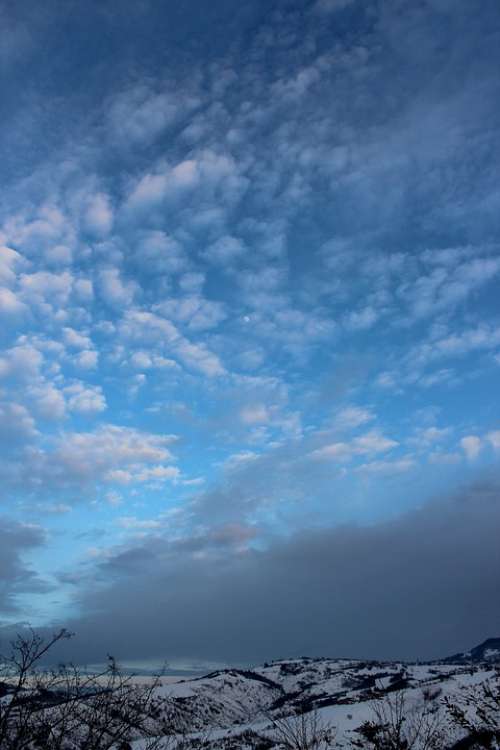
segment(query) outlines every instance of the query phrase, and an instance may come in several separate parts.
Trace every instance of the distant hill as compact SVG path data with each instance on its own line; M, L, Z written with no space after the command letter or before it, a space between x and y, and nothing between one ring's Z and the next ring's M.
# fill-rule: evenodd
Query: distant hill
M500 664L500 638L489 638L479 645L466 652L459 653L444 659L441 663L456 664L470 664L468 663L479 664L487 663L494 664Z
M496 659L500 665L500 639L490 639L469 652L436 662L399 662L329 658L303 658L281 659L248 669L225 669L197 678L171 684L160 689L167 700L163 714L160 706L159 721L168 722L169 716L175 715L186 750L200 750L199 737L207 738L206 750L283 750L283 746L273 738L277 722L292 728L298 716L309 715L321 725L335 726L336 745L321 745L347 750L369 746L360 744L361 726L374 719L374 703L394 707L400 699L417 711L428 707L432 720L446 725L448 745L438 747L453 747L451 740L463 738L463 729L449 725L446 702L449 698L455 706L466 706L472 689L481 695L481 686L488 681L500 686L500 679L492 669Z

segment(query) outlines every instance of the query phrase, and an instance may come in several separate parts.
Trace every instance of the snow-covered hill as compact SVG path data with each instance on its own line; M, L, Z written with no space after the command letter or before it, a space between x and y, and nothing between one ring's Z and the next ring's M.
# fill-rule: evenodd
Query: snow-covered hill
M439 662L421 663L383 662L324 658L316 659L306 658L276 661L248 670L229 669L159 688L158 695L162 725L168 727L175 723L178 736L189 746L233 749L250 747L264 750L278 744L277 728L280 722L297 722L296 716L314 716L318 726L334 729L335 743L325 746L349 748L361 740L360 727L367 722L373 722L380 707L388 706L398 697L412 716L432 716L441 726L448 743L441 747L451 747L454 741L464 735L464 731L452 722L446 702L465 708L469 695L480 695L482 685L499 685L499 672L494 660L500 662L495 651L499 639L491 639L472 651Z
M446 659L445 662L457 664L457 663L464 664L474 663L478 664L485 663L496 664L500 665L500 638L490 638L468 651L456 654Z

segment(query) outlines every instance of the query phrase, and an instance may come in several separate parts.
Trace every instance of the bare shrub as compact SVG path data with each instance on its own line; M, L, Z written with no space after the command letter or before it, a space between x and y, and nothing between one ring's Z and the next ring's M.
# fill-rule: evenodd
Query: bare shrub
M464 733L464 737L456 743L455 747L464 749L477 747L484 748L492 748L496 749L500 747L500 670L497 670L496 679L489 680L478 686L472 687L460 696L460 703L448 698L444 701L449 715L455 725Z
M371 703L375 719L365 722L360 728L361 740L354 743L356 747L378 750L439 750L446 746L443 722L436 704L429 705L428 700L423 703L410 705L404 691L388 692L383 698Z
M273 726L273 735L276 742L289 750L319 750L332 747L334 743L336 731L333 725L323 720L317 708L307 712L280 717L268 716Z
M41 662L58 641L71 637L67 631L61 630L46 640L33 631L26 635L19 635L11 644L11 653L0 658L0 673L3 696L0 700L0 747L4 750L129 750L131 740L140 737L147 739L146 750L156 750L165 742L156 737L154 729L160 709L154 699L154 692L159 683L157 678L146 686L135 686L132 677L123 674L112 657L108 657L108 665L98 674L87 675L74 665L62 666L55 670L41 669Z
M422 691L422 697L425 702L433 702L442 695L442 687L425 687Z

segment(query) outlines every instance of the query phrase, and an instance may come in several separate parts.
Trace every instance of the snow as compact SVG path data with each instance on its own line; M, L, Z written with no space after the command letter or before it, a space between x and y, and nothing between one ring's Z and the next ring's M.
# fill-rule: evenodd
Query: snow
M182 740L188 746L201 738L219 748L231 740L231 747L251 747L243 733L250 732L269 738L273 736L273 719L315 709L321 724L336 727L336 742L339 747L350 748L360 726L368 720L374 720L376 703L399 688L404 691L405 703L409 710L428 705L430 700L444 722L449 720L444 701L447 696L456 704L465 705L466 692L488 681L499 680L498 674L493 666L443 663L413 664L326 659L298 659L281 661L257 667L251 671L224 670L202 678L187 680L158 688L158 695L168 704L179 706L185 722ZM134 750L141 750L146 746L140 742L134 745Z

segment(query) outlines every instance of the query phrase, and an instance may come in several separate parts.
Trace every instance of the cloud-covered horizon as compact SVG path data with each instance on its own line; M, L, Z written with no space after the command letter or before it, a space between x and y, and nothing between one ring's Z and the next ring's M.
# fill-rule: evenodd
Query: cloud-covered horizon
M85 624L84 653L99 630L106 639L114 617L135 617L120 608L130 574L145 610L162 600L158 621L167 627L169 602L158 597L166 582L179 620L171 632L169 658L219 660L270 658L269 639L249 626L278 601L291 622L287 637L283 616L269 619L276 643L294 653L358 649L371 655L446 652L499 630L498 612L476 602L481 565L490 591L500 572L494 549L465 535L499 531L495 486L500 450L500 411L497 392L500 357L500 206L499 7L491 0L474 9L466 1L426 0L417 6L405 0L274 0L270 3L190 2L171 8L146 0L142 3L44 4L0 11L5 40L0 57L5 114L0 131L4 198L0 212L0 533L6 553L0 602L0 624L30 621L41 627L95 613ZM394 602L405 597L394 577L390 604L377 608L367 587L373 573L381 603L390 547L401 557L397 528L413 553L410 577L429 613L429 628L416 612L403 638ZM466 549L462 562L451 557L442 571L425 573L425 515L436 568L439 518L447 515L450 537ZM297 600L302 586L315 620L294 623L286 592ZM196 576L225 570L220 582L201 589ZM139 654L142 629L126 629L130 649ZM373 635L361 633L363 601L368 602ZM443 497L468 497L466 511ZM340 580L336 574L343 557L351 561ZM109 621L99 607L101 595L109 604ZM212 629L200 643L200 624ZM161 637L147 640L161 651Z

